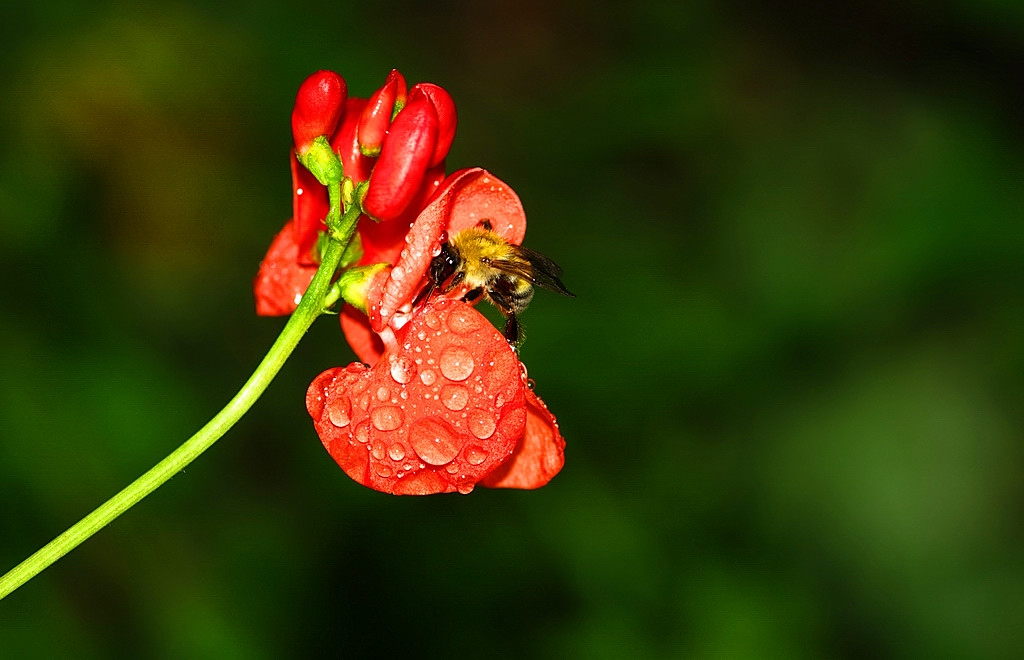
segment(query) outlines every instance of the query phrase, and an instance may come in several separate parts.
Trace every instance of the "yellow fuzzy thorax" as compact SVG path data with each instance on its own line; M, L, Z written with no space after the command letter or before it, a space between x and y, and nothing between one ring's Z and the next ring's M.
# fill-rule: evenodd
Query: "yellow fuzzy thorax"
M465 275L465 283L470 288L486 287L489 281L495 277L496 271L491 264L499 261L519 263L527 263L516 252L515 248L494 232L481 228L474 227L462 231L451 237L450 244L462 258Z

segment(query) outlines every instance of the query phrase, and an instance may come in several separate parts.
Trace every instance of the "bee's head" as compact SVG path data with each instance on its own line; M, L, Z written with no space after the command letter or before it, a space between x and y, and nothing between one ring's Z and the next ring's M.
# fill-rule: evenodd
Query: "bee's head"
M441 252L431 262L429 270L430 279L434 286L440 287L459 270L462 264L462 259L459 253L446 242L441 244Z

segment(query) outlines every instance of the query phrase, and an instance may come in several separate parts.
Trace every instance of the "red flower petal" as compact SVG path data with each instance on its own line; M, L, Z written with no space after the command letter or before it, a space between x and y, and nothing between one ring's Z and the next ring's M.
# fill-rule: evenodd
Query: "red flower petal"
M390 127L377 162L370 177L367 194L363 201L363 209L378 220L386 221L395 219L402 214L413 200L421 186L426 172L430 165L437 139L438 117L433 105L425 94L410 94L408 104L401 110Z
M254 280L257 314L263 316L273 316L286 315L293 312L316 272L317 267L300 265L298 261L298 246L295 241L296 233L293 220L289 220L284 227L274 238Z
M439 246L439 240L448 223L450 206L453 196L458 192L461 181L484 174L484 170L475 168L461 170L458 177L449 176L434 195L432 200L416 219L406 238L408 249L404 258L399 259L385 285L380 303L372 305L369 313L371 326L375 332L381 332L394 314L406 303L410 301L421 285L428 267Z
M345 109L347 89L344 79L334 72L322 70L311 75L300 85L293 108L291 120L295 149L304 154L316 137L323 135L331 137Z
M364 363L371 365L375 365L385 350L384 344L378 335L371 330L367 316L347 303L339 316L341 328L348 343L359 360Z
M402 251L406 246L405 238L409 231L412 223L425 205L427 200L431 198L444 178L443 163L427 171L419 193L402 216L393 221L385 222L376 222L364 214L360 218L358 228L362 241L363 255L359 263L363 265L378 263L387 263L396 264Z
M319 232L326 230L325 218L329 210L329 201L327 188L318 182L314 175L299 163L294 153L291 153L291 165L293 196L293 223L298 262L303 265L317 265L314 253L314 248L317 242Z
M491 222L493 231L512 244L520 245L525 237L526 225L526 215L520 200L512 188L489 172L483 170L481 175L473 178L467 178L459 183L459 189L453 200L447 230L450 236L461 230L477 226L480 221L487 219ZM467 170L460 170L449 175L449 179L454 179Z
M457 491L466 492L508 458L524 434L527 417L524 386L518 360L506 341L480 313L461 301L441 300L431 301L409 322L403 345L387 351L371 370L360 364L329 370L316 378L307 391L306 404L324 446L351 479L376 490L396 494L426 494Z
M481 481L483 485L492 488L536 489L548 483L563 468L565 442L561 435L555 418L541 399L531 390L526 391L527 414L526 429L523 438L508 461L496 469Z

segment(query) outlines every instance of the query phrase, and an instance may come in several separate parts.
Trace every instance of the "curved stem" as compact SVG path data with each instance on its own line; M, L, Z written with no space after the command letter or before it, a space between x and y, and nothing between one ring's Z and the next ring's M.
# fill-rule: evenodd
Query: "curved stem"
M351 233L328 242L319 268L292 316L262 361L241 389L216 416L173 452L125 488L9 572L0 579L0 600L87 539L141 500L189 464L229 430L251 407L263 393L313 322L323 311L326 294ZM341 221L358 216L358 206L353 206ZM347 224L354 228L354 219Z

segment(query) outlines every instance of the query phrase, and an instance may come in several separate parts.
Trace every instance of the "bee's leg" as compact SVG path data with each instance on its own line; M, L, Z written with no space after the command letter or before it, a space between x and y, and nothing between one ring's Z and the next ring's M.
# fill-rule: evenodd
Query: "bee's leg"
M493 227L491 221L488 219L482 219L477 225L488 231L492 231Z
M478 287L478 288L471 290L464 295L462 300L467 303L471 303L475 302L481 298L485 291L483 287Z
M520 325L516 316L515 313L509 313L507 319L504 330L504 336L513 349L514 350L518 350L521 338Z

